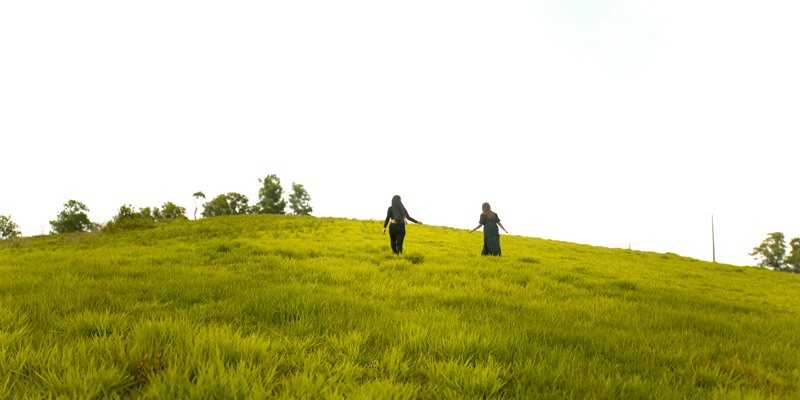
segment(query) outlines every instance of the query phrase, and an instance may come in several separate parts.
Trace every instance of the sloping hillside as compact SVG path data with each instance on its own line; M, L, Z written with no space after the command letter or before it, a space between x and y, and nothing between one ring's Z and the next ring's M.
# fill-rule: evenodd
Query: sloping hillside
M596 247L524 237L502 236L503 257L481 257L482 233L431 226L408 226L404 257L394 258L381 222L311 217L249 215L173 223L150 229L117 233L34 237L0 244L0 399L53 397L76 398L262 398L266 395L289 398L566 398L797 398L800 392L800 276L705 262L673 255Z

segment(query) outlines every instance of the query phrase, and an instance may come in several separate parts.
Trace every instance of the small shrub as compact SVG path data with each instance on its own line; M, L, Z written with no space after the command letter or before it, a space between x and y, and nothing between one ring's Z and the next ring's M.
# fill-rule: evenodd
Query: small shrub
M125 219L117 221L112 221L108 222L106 226L102 230L102 232L107 233L112 233L121 232L126 230L143 229L147 229L156 227L156 222L152 220L139 218L141 219Z
M178 206L170 202L167 202L162 205L161 209L154 207L139 208L138 212L133 211L133 206L124 204L119 208L118 213L106 226L102 228L102 232L109 233L113 233L128 230L154 228L157 222L168 222L188 219L185 215L186 211L184 207Z

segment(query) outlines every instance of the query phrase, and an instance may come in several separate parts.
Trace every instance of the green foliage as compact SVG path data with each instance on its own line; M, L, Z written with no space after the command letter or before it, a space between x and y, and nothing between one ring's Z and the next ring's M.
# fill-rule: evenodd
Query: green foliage
M134 211L132 205L127 205L123 204L119 209L117 215L113 217L113 221L117 221L136 218L141 218L141 212L137 215Z
M785 269L791 272L800 274L800 238L793 238L790 242L791 252L789 257L785 261Z
M143 214L141 207L139 212L135 212L132 205L122 205L119 209L117 214L103 228L102 231L108 233L112 233L135 229L152 228L156 226L155 221L151 216L150 208Z
M759 247L754 248L750 255L756 256L756 260L760 260L758 266L778 271L800 273L800 238L793 238L790 243L791 251L790 255L786 257L786 246L784 233L779 232L775 232L769 234Z
M187 220L185 207L178 206L171 202L167 202L162 205L161 209L154 207L139 208L139 212L134 212L132 205L123 205L119 208L118 212L108 224L103 228L104 232L111 233L134 229L153 228L157 222L165 222L177 220Z
M259 190L259 201L254 207L254 213L265 214L285 214L286 201L282 199L283 191L279 178L276 175L272 174L261 180L258 181L262 183L262 187Z
M0 239L6 239L18 237L22 233L18 230L19 226L11 220L11 215L8 216L0 215Z
M154 225L153 229L127 231L113 235L42 236L19 239L20 246L0 248L0 399L49 398L97 399L220 398L357 398L441 399L445 398L738 399L797 399L800 395L800 360L797 356L800 276L700 261L684 257L502 235L503 257L480 257L483 238L460 230L431 226L408 225L404 256L393 257L386 236L380 235L382 222L279 215L242 215Z
M201 214L204 218L208 218L216 216L225 215L230 215L231 213L230 207L227 200L227 195L221 194L213 199L203 204L204 209Z
M203 217L207 218L224 215L231 215L248 214L251 210L248 204L249 199L245 196L235 192L231 192L226 195L222 194L208 202L204 203L204 209L202 213Z
M188 219L185 215L186 211L185 207L179 206L171 202L164 202L160 209L156 207L149 207L139 208L139 212L133 212L132 206L121 205L117 215L113 219L113 221L129 220L134 219L141 219L159 222L173 220L184 220Z
M185 207L179 206L171 202L167 202L162 205L160 215L161 219L166 220L174 220L179 219L183 220L188 219L186 216L186 211Z
M777 271L781 271L784 261L786 246L784 235L780 232L774 232L767 235L767 238L757 247L755 247L750 255L756 257L756 260L760 260L757 266L770 269Z
M142 217L142 218L155 221L160 220L162 217L159 209L156 207L150 208L152 207L143 207L145 208L140 208L139 214L140 213Z
M85 212L89 212L89 209L82 203L74 200L70 200L64 204L64 208L58 215L57 219L50 222L53 232L57 233L80 232L90 229L93 225Z
M250 213L250 208L248 205L249 199L245 196L235 192L230 192L227 196L227 200L231 211L231 215L245 214Z
M296 215L310 215L313 210L309 203L311 199L310 196L302 184L293 183L292 184L292 192L288 198L290 207Z

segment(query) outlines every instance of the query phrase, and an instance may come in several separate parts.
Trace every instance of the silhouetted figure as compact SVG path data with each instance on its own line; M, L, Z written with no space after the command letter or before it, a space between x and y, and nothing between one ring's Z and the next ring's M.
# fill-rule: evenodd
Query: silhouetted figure
M407 211L402 203L399 195L395 195L392 199L391 203L391 207L388 208L383 230L384 236L386 232L386 226L391 222L389 229L390 241L392 251L397 255L401 254L403 250L403 243L406 232L405 227L407 220L421 225L422 223L410 217Z
M499 234L498 225L507 235L508 233L500 222L498 215L492 211L489 203L486 202L482 204L482 212L480 216L479 225L468 232L470 233L484 226L484 244L481 255L488 255L501 256L501 251L499 239Z

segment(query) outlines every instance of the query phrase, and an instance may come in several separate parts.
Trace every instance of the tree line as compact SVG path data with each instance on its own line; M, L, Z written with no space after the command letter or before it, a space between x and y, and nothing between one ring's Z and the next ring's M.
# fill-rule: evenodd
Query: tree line
M767 235L767 238L757 247L753 248L753 252L748 255L755 256L759 262L758 266L778 271L796 273L800 274L800 238L793 238L789 243L791 250L788 256L786 254L787 247L784 234L780 232L774 232Z
M115 232L124 230L151 227L158 223L179 220L187 220L186 208L167 201L160 207L139 207L137 212L131 204L123 204L111 221L103 225L91 222L86 213L90 211L86 205L81 202L72 199L63 205L63 209L50 224L54 233L82 232L94 229L100 229L106 232ZM234 192L219 195L203 204L202 217L207 218L224 215L253 214L286 214L287 203L283 198L284 192L279 178L272 174L263 179L258 179L261 184L258 202L250 206L247 196ZM311 198L304 185L292 182L292 192L288 194L288 205L294 215L309 215L314 211L310 204ZM18 225L11 220L11 216L0 215L0 238L5 239L21 236ZM196 200L207 198L203 192L199 191L193 194ZM194 219L197 217L197 205L195 201Z
M247 196L234 192L219 195L213 199L203 204L204 209L202 213L203 217L207 218L222 215L257 214L286 214L285 209L287 204L283 197L283 190L279 178L273 174L259 180L261 186L258 193L259 198L257 202L251 206ZM313 209L310 205L310 197L304 186L293 182L292 191L288 196L289 206L295 215L310 215ZM196 192L193 196L197 199L206 198L203 192ZM195 204L195 219L197 208Z

